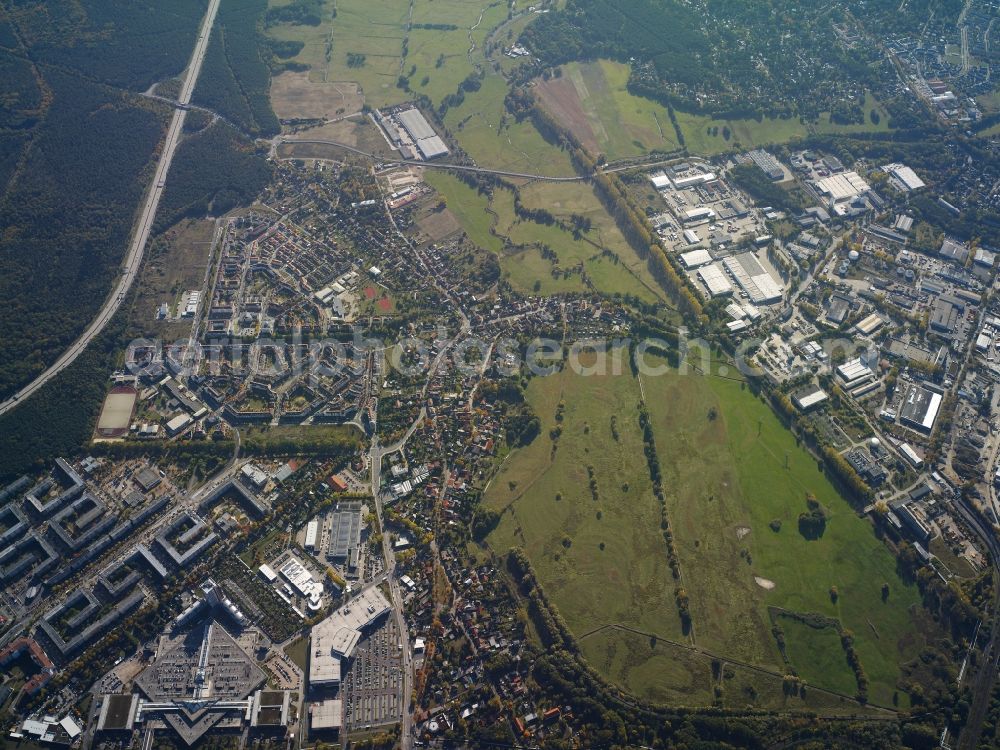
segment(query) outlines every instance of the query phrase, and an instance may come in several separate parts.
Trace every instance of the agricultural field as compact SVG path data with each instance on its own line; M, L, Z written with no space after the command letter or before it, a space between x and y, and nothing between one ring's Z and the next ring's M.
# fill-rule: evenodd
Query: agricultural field
M357 84L343 81L329 82L315 80L306 72L285 71L273 77L270 91L272 106L277 116L283 120L306 119L325 120L360 113L364 99Z
M595 156L602 153L611 161L643 155L653 150L670 151L680 148L680 144L666 108L656 102L630 94L627 89L629 70L627 65L606 60L585 63L575 62L561 67L562 75L538 82L537 93L544 107L560 122L574 133L588 151Z
M560 610L593 665L640 695L687 705L704 702L707 689L700 660L667 658L661 650L668 641L780 675L788 669L771 631L770 611L821 615L854 632L854 645L868 678L871 704L892 707L901 664L915 657L932 630L920 616L919 592L897 576L894 560L867 522L858 517L768 408L735 379L667 371L633 379L626 365L624 375L580 377L569 370L530 382L526 395L542 421L542 433L530 446L510 453L485 493L485 501L503 516L488 542L498 552L515 545L525 548L549 597ZM788 616L777 616L786 636L787 661L809 684L828 691L827 706L849 705L858 687L835 628L814 628ZM649 409L667 497L668 515L694 622L689 637L681 633L666 556L637 420L640 388ZM807 510L806 496L815 496L826 512L826 526L819 538L807 539L798 529L798 516ZM558 425L555 412L560 401L566 405L555 453L549 431ZM733 681L763 691L754 672ZM587 469L592 467L600 500L592 500ZM606 434L612 414L620 437L616 442ZM620 625L645 635L638 637L608 625ZM652 635L662 642L654 649L647 642ZM668 677L683 668L688 677ZM780 690L767 701L779 701Z

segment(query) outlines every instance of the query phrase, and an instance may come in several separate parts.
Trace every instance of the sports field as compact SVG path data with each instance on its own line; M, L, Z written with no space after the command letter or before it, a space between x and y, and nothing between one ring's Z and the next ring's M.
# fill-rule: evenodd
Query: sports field
M97 431L101 437L119 437L127 433L134 409L138 394L134 388L126 386L117 386L108 393L98 420Z
M874 704L891 707L900 664L918 655L927 627L920 616L919 594L896 575L894 559L865 520L858 517L768 408L736 380L669 371L658 376L642 376L642 387L651 416L667 499L668 513L693 618L691 645L741 664L759 665L778 675L788 669L772 634L769 605L800 614L820 613L852 631ZM489 487L484 500L504 514L489 542L496 551L522 545L530 556L541 581L594 664L639 694L676 699L648 660L662 661L664 655L622 643L620 632L600 628L615 623L671 641L687 642L679 630L672 581L642 449L636 409L640 383L626 368L622 376L581 377L568 371L531 381L527 393L543 424L541 436L529 447L512 452ZM814 628L782 616L790 665L811 684L853 697L857 685L834 628ZM798 515L807 510L806 494L814 495L828 512L822 537L809 541L798 531ZM566 407L555 457L549 432L555 425L555 408L561 400ZM683 703L702 700L704 685L695 677ZM591 500L587 466L593 466L601 501ZM617 442L606 433L613 414L619 434ZM890 596L882 601L882 583L889 583ZM834 585L839 592L835 602L829 592Z

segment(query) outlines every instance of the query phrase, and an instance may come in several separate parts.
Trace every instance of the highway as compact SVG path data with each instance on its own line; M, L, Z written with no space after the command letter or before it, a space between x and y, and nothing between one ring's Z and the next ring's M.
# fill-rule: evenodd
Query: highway
M122 267L122 275L104 305L85 331L53 364L34 380L22 388L9 399L0 404L0 414L5 413L33 394L73 362L101 332L116 313L139 272L146 244L150 234L174 154L182 132L187 113L184 108L189 102L197 81L210 38L210 33L221 0L210 0L178 98L179 107L174 110L154 176L132 236L132 240Z

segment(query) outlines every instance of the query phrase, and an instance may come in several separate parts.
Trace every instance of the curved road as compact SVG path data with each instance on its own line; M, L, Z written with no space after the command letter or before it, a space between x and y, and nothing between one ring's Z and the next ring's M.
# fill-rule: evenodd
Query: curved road
M119 309L127 292L138 275L146 243L150 234L167 176L183 127L187 112L184 108L190 101L210 39L210 33L221 0L210 0L178 99L181 108L174 110L161 155L144 205L134 230L132 241L123 265L123 273L116 286L98 314L83 334L43 373L0 405L0 414L7 412L21 401L34 393L74 361L103 329Z

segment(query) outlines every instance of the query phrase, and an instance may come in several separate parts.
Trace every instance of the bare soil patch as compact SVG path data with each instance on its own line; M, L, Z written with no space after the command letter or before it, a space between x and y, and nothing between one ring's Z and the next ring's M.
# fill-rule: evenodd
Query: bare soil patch
M274 77L271 84L271 100L274 111L280 120L311 119L324 120L360 112L364 102L364 97L356 83L340 81L336 82L309 81L308 72L298 72L286 71Z
M543 107L558 121L572 132L587 150L595 154L601 150L579 98L578 92L572 81L566 75L558 78L552 78L547 81L539 81L536 90Z
M438 211L431 210L425 215L419 218L417 222L419 229L433 242L437 242L460 231L461 227L458 221L448 209Z

